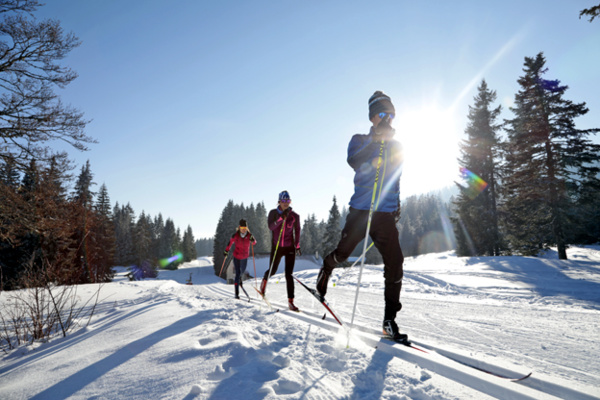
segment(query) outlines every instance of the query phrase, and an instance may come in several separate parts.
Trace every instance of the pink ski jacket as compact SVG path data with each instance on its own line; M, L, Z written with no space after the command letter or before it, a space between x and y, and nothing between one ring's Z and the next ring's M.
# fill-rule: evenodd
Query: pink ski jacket
M282 211L280 207L279 207L270 211L268 217L268 226L272 233L272 245L274 249L277 244L278 238L281 236L279 247L293 247L297 249L300 248L300 216L289 208L290 212L285 222L285 227L283 224ZM281 230L283 227L283 233Z

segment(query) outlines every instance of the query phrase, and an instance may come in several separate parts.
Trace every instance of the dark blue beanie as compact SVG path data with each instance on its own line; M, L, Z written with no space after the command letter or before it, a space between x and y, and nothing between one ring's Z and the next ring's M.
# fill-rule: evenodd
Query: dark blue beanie
M391 98L382 92L377 90L369 99L368 103L369 105L369 120L373 119L373 116L381 112L390 113L395 113L395 109L391 101Z

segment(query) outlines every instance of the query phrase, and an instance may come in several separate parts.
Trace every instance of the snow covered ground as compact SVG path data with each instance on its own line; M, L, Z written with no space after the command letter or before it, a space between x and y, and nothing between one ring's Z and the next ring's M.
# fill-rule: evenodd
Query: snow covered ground
M391 343L378 335L384 310L382 266L367 265L363 272L353 330L347 331L335 323L329 315L323 321L324 308L305 290L296 283L296 304L303 310L299 314L286 310L285 278L278 274L269 282L268 297L279 312L271 312L252 287L254 278L244 284L253 301L233 300L233 287L213 275L212 260L205 258L186 264L176 271L161 271L158 279L139 282L127 282L121 269L116 281L101 288L101 302L91 325L47 343L17 349L0 357L0 399L246 399L477 399L500 398L523 399L600 399L600 247L570 248L568 261L559 261L553 251L540 258L512 257L457 258L451 253L431 254L406 260L402 299L404 307L396 321L422 351ZM328 296L331 305L347 325L351 320L359 268L336 271ZM296 262L296 275L313 287L319 266L307 258ZM515 378L534 372L531 377L517 382L487 374L455 361L460 361ZM85 285L79 288L82 299L95 291L96 285ZM268 261L263 258L255 260L259 274L267 268ZM0 293L0 307L5 307L6 293ZM254 275L252 259L247 268ZM193 285L184 285L191 275Z

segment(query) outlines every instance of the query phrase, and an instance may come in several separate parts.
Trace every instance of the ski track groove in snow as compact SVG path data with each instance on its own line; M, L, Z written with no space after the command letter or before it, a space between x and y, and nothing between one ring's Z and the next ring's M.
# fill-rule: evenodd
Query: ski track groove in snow
M381 266L365 265L354 325L349 335L332 319L314 297L296 284L296 301L301 313L288 311L285 279L281 273L270 279L267 296L279 312L272 312L251 287L257 280L245 281L252 301L233 299L233 287L214 275L212 260L200 259L172 271L160 271L158 279L139 282L118 281L107 284L91 324L65 337L0 355L0 398L9 400L34 399L191 400L243 398L249 400L293 399L478 400L495 398L572 399L600 399L599 323L600 296L593 291L600 287L600 254L571 247L568 263L548 258L457 258L449 253L407 258L402 295L403 308L397 321L417 346L434 352L429 355L379 338L383 313L383 275ZM344 322L350 322L359 268L337 271L327 299ZM518 383L492 376L449 360L440 353L515 377L533 370L532 377ZM314 288L319 265L301 256L296 261L296 276ZM258 277L268 268L268 257L256 260ZM83 297L96 286L84 284L80 290ZM183 285L191 277L193 285Z
M487 377L485 373L468 369L458 372L454 368L461 367L456 365L448 367L453 362L445 360L439 361L440 365L431 367L431 364L427 364L437 372L464 385L470 386L476 390L480 390L484 393L492 395L500 393L514 399L544 398L549 399L557 398L552 393L560 393L570 398L585 398L594 399L569 388L558 385L533 377L521 382L511 382L507 385L498 378L484 379L482 384L481 379ZM418 356L417 361L412 357L407 357L403 352L410 351L402 348L404 346L387 343L383 340L372 334L367 339L364 335L361 339L370 346L379 348L399 359L407 359L420 365ZM319 321L312 321L308 318L303 318L299 315L308 313L306 311L299 313L290 312L284 315L324 327ZM207 286L213 293L225 296L232 296L226 289L221 287ZM336 362L327 366L330 371L342 370ZM362 326L353 327L361 332L370 332L369 328ZM328 328L334 336L336 331L340 330L338 325ZM525 386L519 390L509 385L519 384ZM308 312L311 318L315 318L317 314ZM368 320L375 321L373 317ZM271 304L276 304L272 299ZM278 317L274 313L272 317ZM327 351L332 351L328 347Z

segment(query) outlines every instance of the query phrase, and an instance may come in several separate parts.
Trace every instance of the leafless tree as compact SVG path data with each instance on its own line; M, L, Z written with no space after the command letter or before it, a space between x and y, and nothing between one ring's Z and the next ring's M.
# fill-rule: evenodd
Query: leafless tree
M57 141L63 141L82 151L87 150L87 145L96 141L85 134L84 129L87 123L82 112L71 106L63 104L56 92L55 88L64 88L76 78L77 74L69 68L59 64L71 51L81 44L79 40L73 33L65 33L57 20L36 20L32 14L40 5L36 0L0 0L0 157L5 161L10 160L23 170L27 164L28 160L35 159L39 162L48 162L53 156L66 159L66 152L55 152L50 145Z

